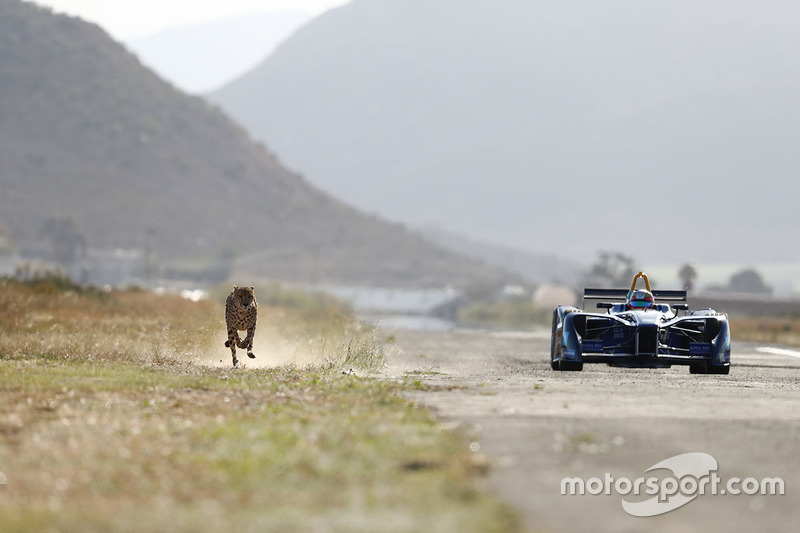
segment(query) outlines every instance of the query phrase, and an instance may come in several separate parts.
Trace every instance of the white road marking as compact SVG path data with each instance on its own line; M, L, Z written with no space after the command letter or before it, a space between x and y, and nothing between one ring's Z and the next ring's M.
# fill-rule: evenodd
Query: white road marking
M762 346L755 349L759 353L774 355L779 355L800 358L800 351L793 350L773 347Z

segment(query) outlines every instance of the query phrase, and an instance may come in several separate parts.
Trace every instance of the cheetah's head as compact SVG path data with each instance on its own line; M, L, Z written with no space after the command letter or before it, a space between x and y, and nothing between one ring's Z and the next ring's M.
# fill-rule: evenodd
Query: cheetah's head
M233 294L234 299L240 306L245 307L251 305L255 298L254 293L254 287L241 287L234 285L232 294Z

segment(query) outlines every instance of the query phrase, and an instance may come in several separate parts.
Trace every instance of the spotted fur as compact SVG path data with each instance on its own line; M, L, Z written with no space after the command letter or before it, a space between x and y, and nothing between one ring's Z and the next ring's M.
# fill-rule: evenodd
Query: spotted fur
M236 347L247 349L248 357L255 358L253 351L253 341L256 327L258 308L257 301L254 294L254 287L240 287L234 285L233 289L226 299L226 322L228 333L228 339L224 344L231 349L233 366L237 366L238 362L236 354ZM245 340L240 340L239 331L248 331Z

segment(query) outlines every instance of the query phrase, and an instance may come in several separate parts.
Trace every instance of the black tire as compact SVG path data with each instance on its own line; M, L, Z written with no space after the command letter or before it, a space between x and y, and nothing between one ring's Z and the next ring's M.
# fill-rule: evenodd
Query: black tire
M557 310L554 310L552 323L551 334L550 356L551 370L560 370L559 365L557 361L555 361L555 335L557 327L558 319L558 314Z
M700 363L696 363L690 364L689 368L690 374L707 374L707 366L705 361Z
M556 348L555 337L558 321L558 310L556 309L553 314L553 319L551 333L551 351L550 358L552 370L561 371L582 371L583 367L583 362L567 361L561 359L558 361L555 360Z
M708 362L704 362L700 363L690 364L690 374L705 374L724 375L728 375L730 371L730 366L728 365L724 366L720 365L713 365Z
M564 371L574 371L578 372L583 370L583 362L565 361L560 361L560 366L559 370Z

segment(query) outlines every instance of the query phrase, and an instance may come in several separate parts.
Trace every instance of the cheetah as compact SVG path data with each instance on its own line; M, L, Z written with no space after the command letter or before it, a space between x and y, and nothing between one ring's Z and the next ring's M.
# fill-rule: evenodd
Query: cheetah
M236 347L247 349L248 357L255 358L253 351L253 341L256 327L258 306L254 293L254 287L241 287L234 285L232 291L226 299L226 313L225 313L228 336L225 346L230 348L234 367L239 363L236 354ZM247 331L247 337L242 341L239 336L239 331Z

